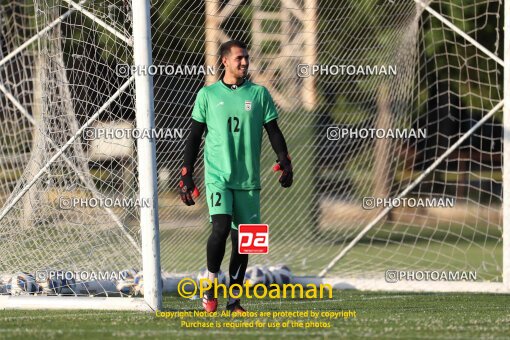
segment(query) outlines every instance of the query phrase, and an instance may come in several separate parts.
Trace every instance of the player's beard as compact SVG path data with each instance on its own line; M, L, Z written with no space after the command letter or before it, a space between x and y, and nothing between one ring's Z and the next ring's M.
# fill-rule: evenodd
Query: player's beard
M245 71L240 67L238 68L229 68L229 72L232 77L239 80L239 79L243 79L247 76L248 72L248 67L246 67Z
M246 77L248 72L248 68L246 67L245 69L241 68L239 68L239 77L237 78L244 78Z

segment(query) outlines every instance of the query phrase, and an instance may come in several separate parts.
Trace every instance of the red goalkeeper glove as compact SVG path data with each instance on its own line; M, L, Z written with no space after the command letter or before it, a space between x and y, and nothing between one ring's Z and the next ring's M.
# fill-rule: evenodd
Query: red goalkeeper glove
M181 179L179 183L181 200L188 206L195 205L193 198L198 198L200 194L192 179L192 175L191 170L190 172L186 166L181 169Z
M273 168L274 171L282 171L281 175L280 176L279 181L282 187L287 188L291 186L293 182L293 171L290 156L288 155L279 155L279 160L277 160L277 163Z

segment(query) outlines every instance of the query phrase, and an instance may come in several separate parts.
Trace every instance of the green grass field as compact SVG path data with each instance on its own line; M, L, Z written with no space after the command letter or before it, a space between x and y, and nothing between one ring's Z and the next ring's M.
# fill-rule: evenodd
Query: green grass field
M215 328L211 329L199 328L181 328L181 319L156 317L154 313L129 312L67 311L0 311L0 338L19 338L72 339L89 338L98 339L121 338L156 338L160 339L187 338L201 338L242 336L244 338L272 338L285 336L315 338L351 338L355 337L386 338L508 338L510 334L510 295L474 294L425 294L381 293L350 291L335 291L332 299L316 300L263 300L255 302L247 301L244 305L249 311L264 312L293 311L356 311L356 317L329 320L324 318L291 318L296 322L321 321L330 323L330 328L267 328L269 322L286 322L292 319L285 317L269 317L248 318L216 317L212 318L198 317L186 318L187 321L218 322L254 322L265 323L266 328L241 328L235 329ZM168 311L186 311L201 310L200 301L196 300L192 301L175 296L164 296L164 309ZM224 301L220 301L221 310L224 306Z

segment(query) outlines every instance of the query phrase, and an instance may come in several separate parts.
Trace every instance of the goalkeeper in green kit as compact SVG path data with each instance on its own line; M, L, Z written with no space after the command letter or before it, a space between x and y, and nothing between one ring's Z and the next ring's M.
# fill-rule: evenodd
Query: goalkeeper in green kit
M293 180L293 171L285 140L277 124L278 113L267 89L246 79L249 65L249 57L246 46L242 41L233 40L222 44L220 49L221 59L225 72L221 80L200 90L197 95L192 115L191 131L185 148L181 179L179 183L181 199L187 205L195 204L193 199L199 196L199 192L193 181L194 165L199 151L202 135L206 131L204 156L206 196L212 227L211 233L207 243L207 266L210 280L214 282L217 277L224 256L226 243L229 233L232 241L232 252L229 265L230 285L243 283L248 261L248 255L238 253L238 224L260 224L260 158L263 129L267 132L272 147L277 155L277 163L273 169L281 171L279 181L282 187L291 187ZM204 309L209 312L216 311L218 302L211 288L203 299ZM231 297L227 304L227 310L234 312L243 312L240 301ZM235 289L234 296L239 296Z

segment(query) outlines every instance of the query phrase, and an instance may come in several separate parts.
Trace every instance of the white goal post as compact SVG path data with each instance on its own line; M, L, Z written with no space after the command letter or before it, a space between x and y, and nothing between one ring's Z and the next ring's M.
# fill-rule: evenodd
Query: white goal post
M144 297L149 306L155 310L162 310L162 294L160 253L158 203L156 161L156 147L154 138L138 139L138 162L140 181L140 198L147 198L152 206L141 208L140 216L140 225L142 236L142 252L145 290ZM152 65L152 54L150 8L150 0L134 0L133 8L133 34L134 65L147 66ZM152 78L149 74L143 75L139 74L135 76L136 100L136 126L140 129L150 130L155 129L153 85Z
M10 264L5 262L0 270L3 274L2 293L13 293L0 296L0 309L73 309L138 310L153 311L162 309L162 285L159 249L158 201L155 150L155 140L151 138L140 138L137 142L138 171L140 179L138 183L139 193L134 202L148 202L138 209L140 235L135 235L118 215L119 206L112 207L106 206L108 202L91 179L89 168L84 159L70 159L80 155L82 151L73 150L70 156L66 153L80 141L85 131L93 127L96 120L110 108L120 96L134 86L136 128L140 130L154 130L154 109L152 89L152 77L148 74L136 74L129 77L95 111L78 129L75 123L74 103L68 88L69 84L60 38L60 27L77 12L91 20L133 49L133 63L145 68L152 64L151 47L150 4L148 0L136 0L132 2L132 10L138 14L132 17L132 39L127 37L83 7L88 1L83 0L79 3L65 0L71 7L59 16L59 3L29 4L27 12L35 16L30 18L33 29L27 31L35 34L0 60L1 67L18 58L32 58L26 66L33 67L32 115L4 85L0 86L3 94L35 129L32 154L38 154L47 142L54 149L47 160L31 156L33 165L28 169L26 184L13 191L2 210L0 220L9 228L26 228L37 222L30 220L20 225L18 216L13 218L9 216L19 203L28 196L28 204L22 214L34 218L30 211L34 205L43 203L29 196L43 177L55 175L52 168L62 159L78 180L65 189L73 190L78 184L85 187L109 218L109 227L118 227L116 236L123 239L121 243L111 245L122 253L127 250L142 258L129 263L144 271L139 278L137 288L143 287L143 297L132 297L134 291L129 290L126 294L116 289L113 278L120 282L125 279L127 287L135 286L129 281L136 278L122 276L115 258L103 258L98 260L112 262L103 268L117 268L117 272L103 270L104 279L111 273L107 280L83 280L68 274L89 275L94 272L87 269L83 271L78 267L57 267L56 263L47 262L47 267L38 267L36 273L17 274L5 276ZM51 77L52 73L57 75L57 90L53 89L65 106L63 114L70 115L67 128L71 128L70 138L56 139L55 135L49 135L44 117L53 114L51 104L44 102L46 96L51 96L53 90L44 81L43 76ZM11 6L3 3L2 14L4 19L9 10L17 11L25 5L22 1ZM39 15L46 15L49 23L37 31ZM79 218L82 228L86 228L88 223L93 227L96 221ZM45 54L49 51L47 63L37 53ZM21 248L13 257L26 256ZM21 267L18 271L27 271L34 268ZM67 209L71 207L59 205L58 210ZM38 272L49 277L37 278ZM20 288L22 296L13 292ZM92 248L88 255L95 256ZM66 197L65 202L70 202L71 197ZM36 139L40 133L44 139ZM78 249L86 246L77 244ZM60 222L49 221L55 225ZM41 243L42 248L49 245ZM48 68L46 76L44 67Z
M159 230L158 207L158 188L156 168L156 141L152 138L140 138L138 142L138 173L140 177L140 198L149 200L151 206L140 209L140 227L142 235L142 252L145 290L144 299L153 310L161 310L163 305L161 293L163 288L161 282L161 268L159 256ZM134 0L133 5L133 28L133 36L134 64L147 67L152 64L152 51L150 17L150 0ZM154 117L154 100L152 78L149 74L143 75L139 74L135 76L136 100L136 126L140 129L151 130L155 128Z

